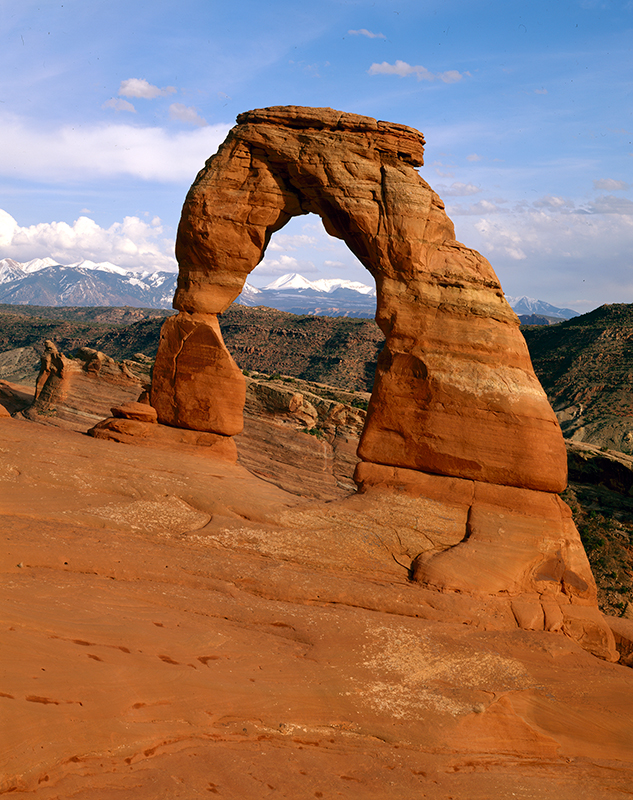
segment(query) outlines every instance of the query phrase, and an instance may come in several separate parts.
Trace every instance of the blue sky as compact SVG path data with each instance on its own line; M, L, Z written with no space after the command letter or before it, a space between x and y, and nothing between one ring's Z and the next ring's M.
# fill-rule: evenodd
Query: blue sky
M426 165L419 171L444 199L460 240L489 258L508 295L527 295L584 312L606 302L633 302L633 0L496 0L329 0L299 1L131 0L0 0L0 256L24 261L49 255L66 264L86 258L136 269L174 269L173 242L183 200L198 169L215 150L241 111L271 105L327 106L413 126L426 134ZM260 287L284 272L299 272L310 278L341 277L368 282L372 279L340 242L327 237L317 217L299 217L277 234L251 280Z

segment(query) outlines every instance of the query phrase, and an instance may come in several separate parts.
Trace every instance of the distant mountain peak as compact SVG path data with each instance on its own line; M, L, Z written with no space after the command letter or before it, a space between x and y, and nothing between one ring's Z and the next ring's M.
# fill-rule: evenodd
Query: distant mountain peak
M579 315L579 312L568 308L560 308L541 300L525 296L515 297L506 295L506 299L517 315L539 315L553 317L558 317L561 319L568 319Z
M314 285L309 280L297 273L289 273L279 277L264 287L264 291L279 291L285 289L313 289Z

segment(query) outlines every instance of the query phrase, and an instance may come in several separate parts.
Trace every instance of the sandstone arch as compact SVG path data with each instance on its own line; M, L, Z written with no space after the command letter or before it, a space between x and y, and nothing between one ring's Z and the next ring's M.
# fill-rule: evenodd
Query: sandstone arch
M556 419L534 374L516 316L506 302L496 275L484 257L455 241L454 229L438 196L415 170L423 163L423 136L411 128L327 109L277 107L243 113L223 144L197 177L185 201L176 245L180 271L174 305L181 313L165 326L156 367L152 401L162 423L232 436L241 430L242 377L222 343L216 317L236 299L249 273L259 263L272 234L296 214L318 213L329 233L343 240L376 280L378 296L377 321L386 337L359 454L367 462L505 485L556 492L566 485L566 456Z
M242 113L222 146L198 175L185 200L176 247L180 270L174 306L180 313L164 324L153 376L151 401L162 424L200 431L226 442L243 428L244 378L223 343L217 317L239 294L250 271L259 263L272 234L296 214L318 213L328 233L343 239L376 280L378 298L377 321L387 339L379 361L355 478L361 493L373 493L384 506L383 491L413 495L412 513L419 516L429 546L412 560L410 577L432 589L474 596L493 596L498 605L494 625L563 632L603 659L618 660L613 638L598 609L596 585L569 509L556 494L566 486L566 453L560 429L534 372L516 315L508 305L493 269L481 255L457 242L442 201L415 169L423 163L423 136L412 128L327 109L277 107Z

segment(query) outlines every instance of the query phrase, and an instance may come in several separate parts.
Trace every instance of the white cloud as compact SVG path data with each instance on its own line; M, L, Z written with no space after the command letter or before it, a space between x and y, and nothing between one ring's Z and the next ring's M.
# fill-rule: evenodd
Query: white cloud
M548 209L552 211L563 211L575 208L575 204L571 199L550 195L546 195L532 203L533 207L537 208Z
M117 111L125 111L129 112L136 113L136 109L133 104L125 100L120 99L116 98L112 98L105 102L102 107L105 108L111 108Z
M127 176L150 181L175 182L191 181L225 138L230 126L224 124L209 126L192 131L169 132L159 127L143 127L126 124L117 124L65 126L57 129L29 123L11 115L0 115L0 151L4 155L0 164L0 174L11 179L24 179L42 182L65 182L82 181L114 176Z
M430 81L439 80L446 83L454 83L460 81L464 75L469 75L470 73L460 73L456 70L451 70L439 73L433 73L423 66L419 65L411 65L401 60L397 60L394 65L387 62L377 63L373 63L368 71L370 75L384 74L389 75L397 75L400 77L405 77L413 75L417 77L418 81L423 80Z
M289 273L298 273L303 275L319 273L316 267L310 260L298 259L292 256L285 255L281 255L277 258L264 258L257 267L257 276L276 275L281 275Z
M171 86L160 88L149 83L144 79L131 78L121 82L118 94L122 96L148 99L152 99L174 93L177 91L175 87Z
M486 214L490 214L507 213L507 209L503 208L496 203L483 199L478 202L469 206L459 206L451 205L448 210L449 216L474 216Z
M166 237L159 218L154 218L149 224L136 217L125 217L122 222L116 222L108 228L102 228L90 218L81 215L72 225L65 222L46 222L23 227L7 212L0 208L0 258L9 257L19 262L25 262L35 258L50 256L62 264L70 264L85 259L97 262L107 261L128 269L171 270L177 268L173 252L174 244L172 238Z
M620 197L616 197L612 195L604 195L597 198L591 203L587 204L581 208L577 209L575 213L580 214L609 214L633 216L633 201Z
M540 88L542 89L536 89L535 88L534 93L544 95L548 93L548 90L544 88Z
M482 214L476 216L459 216L455 218L457 239L478 250L490 261L508 294L537 297L560 306L575 308L579 311L587 311L603 303L633 302L633 278L630 255L633 242L633 213L591 213L561 212L560 208L526 208L509 210L504 214Z
M267 248L267 251L295 251L303 247L313 247L317 246L317 238L307 234L286 234L279 232L275 234Z
M593 182L594 189L604 191L624 191L631 188L630 184L629 184L624 181L612 179L595 179Z
M174 103L169 106L170 118L176 120L190 124L199 127L204 127L208 125L205 119L200 116L195 108L196 107L188 107L180 103Z
M376 34L366 29L360 29L358 30L349 30L348 33L352 35L361 35L365 36L369 38L379 38L386 39L385 35L381 33Z
M476 162L480 161L484 158L483 157L477 154L471 154L466 157L466 161L472 162Z
M436 191L442 196L468 196L481 192L480 188L472 184L467 184L459 182L454 182L449 186L441 185L441 184L436 187Z

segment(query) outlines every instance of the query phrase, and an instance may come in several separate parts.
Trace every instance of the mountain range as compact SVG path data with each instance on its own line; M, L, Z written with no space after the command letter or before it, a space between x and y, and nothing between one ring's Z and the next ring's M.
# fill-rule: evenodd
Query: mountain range
M168 271L140 272L129 271L108 262L81 261L68 265L61 265L48 257L23 263L7 258L0 260L0 304L21 305L88 307L123 306L170 309L178 273ZM376 289L357 281L333 278L311 281L295 272L281 276L261 289L247 283L235 303L250 307L263 306L300 315L335 316L373 318L376 310ZM578 312L567 308L559 308L544 301L526 297L507 297L509 303L525 324L548 324L577 316Z

